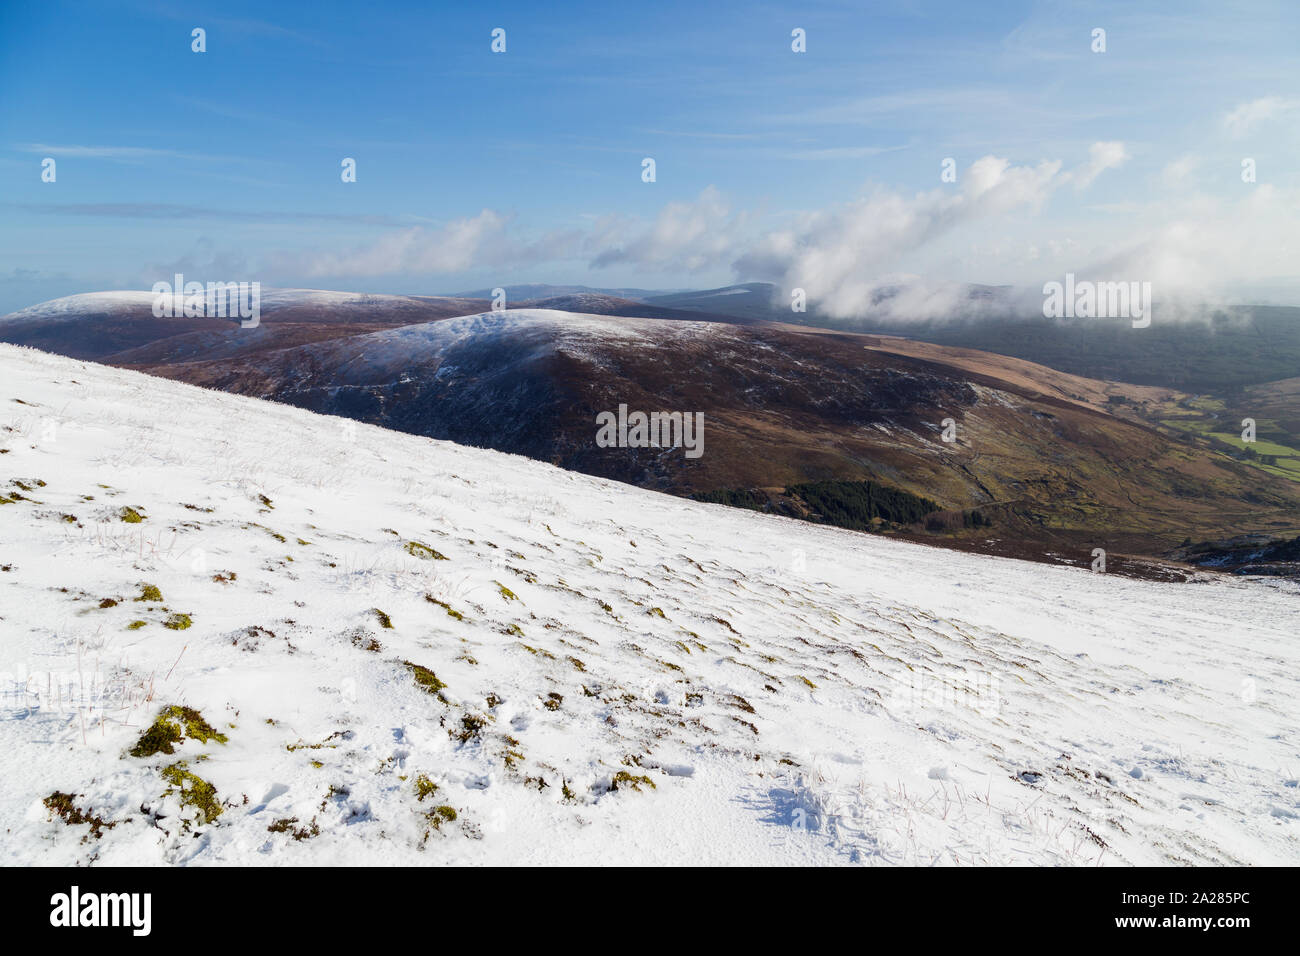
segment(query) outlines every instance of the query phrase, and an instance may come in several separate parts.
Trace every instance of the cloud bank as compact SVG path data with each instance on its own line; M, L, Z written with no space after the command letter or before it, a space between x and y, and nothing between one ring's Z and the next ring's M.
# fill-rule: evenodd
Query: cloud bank
M346 250L283 253L269 263L274 272L299 276L443 276L472 271L583 263L593 272L616 267L678 275L725 270L737 281L771 281L786 304L793 289L804 289L811 308L836 319L872 315L900 319L922 319L1032 309L1042 284L1069 271L1081 278L1151 281L1159 302L1212 300L1217 282L1291 274L1296 256L1292 225L1300 208L1295 192L1264 184L1245 189L1239 198L1214 198L1183 189L1176 198L1155 195L1140 203L1095 206L1090 239L1058 234L1061 226L1043 211L1062 189L1078 200L1107 172L1125 165L1130 153L1122 141L1099 141L1072 167L1057 159L1022 165L988 154L959 171L957 181L912 194L879 187L852 201L786 216L775 229L759 211L732 209L723 194L711 185L693 199L668 202L651 221L621 216L596 217L583 227L529 236L512 217L490 209L434 228L416 226L394 230ZM944 257L964 245L983 248L993 262L1017 262L1019 291L976 290L943 274ZM1277 113L1278 105L1245 104L1231 114L1237 127ZM1167 169L1185 183L1199 167L1195 156L1185 156ZM1013 242L1009 222L1027 237Z

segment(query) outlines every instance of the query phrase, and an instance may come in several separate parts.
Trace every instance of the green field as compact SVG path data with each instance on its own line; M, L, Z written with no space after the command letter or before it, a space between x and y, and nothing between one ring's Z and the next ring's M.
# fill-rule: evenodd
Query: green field
M1178 406L1179 411L1191 406L1203 413L1156 419L1161 425L1207 439L1213 445L1217 443L1254 456L1246 459L1246 463L1268 473L1300 482L1300 437L1288 435L1275 420L1256 419L1257 441L1244 442L1239 431L1224 431L1227 421L1240 422L1245 416L1233 417L1224 412L1225 403L1221 400L1199 397Z

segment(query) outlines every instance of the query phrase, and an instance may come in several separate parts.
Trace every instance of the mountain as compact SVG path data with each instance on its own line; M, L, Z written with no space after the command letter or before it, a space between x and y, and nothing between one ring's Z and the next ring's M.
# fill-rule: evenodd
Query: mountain
M700 311L750 322L771 321L847 331L884 334L1014 357L1085 377L1220 394L1293 376L1300 367L1300 308L1268 305L1205 306L1199 310L1162 317L1158 306L1151 327L1134 330L1130 319L1045 319L1041 314L1042 297L1031 290L1002 286L950 283L933 285L901 282L876 286L872 304L852 316L831 316L810 300L804 313L793 313L777 286L767 282L644 297L645 304L685 311Z
M1206 309L1198 315L1162 320L1158 305L1150 327L1135 330L1128 319L1045 320L1042 316L991 318L980 321L933 321L909 324L834 322L836 327L870 327L940 344L977 349L1017 357L1087 377L1169 387L1189 392L1231 394L1245 387L1294 376L1300 365L1300 308L1275 306L1240 306Z
M1187 408L1188 396L1173 390L1094 381L1004 356L879 335L861 335L776 323L734 324L675 309L668 319L526 308L441 318L469 302L368 296L299 302L287 295L272 304L258 330L209 319L206 331L161 332L149 314L113 326L136 347L93 357L100 361L417 434L536 458L574 470L682 495L764 489L770 495L804 482L867 480L931 500L943 513L918 526L881 529L959 548L1088 564L1096 547L1120 555L1161 555L1187 541L1211 541L1247 535L1286 536L1300 532L1300 485L1287 470L1291 460L1253 461L1208 434L1216 426ZM697 458L669 448L600 447L596 419L620 409L704 415L705 452ZM100 312L60 307L58 346L82 358L78 328L99 329ZM0 338L32 345L30 316L0 321ZM636 310L650 307L585 293L567 303ZM405 322L426 310L439 312L434 321ZM943 441L945 420L955 429L954 442Z
M1294 773L1300 687L1292 626L1297 587L1202 573L1194 584L1153 583L1082 570L974 556L676 498L494 452L467 448L26 349L0 345L0 635L8 659L0 734L0 857L6 865L491 863L1293 865L1300 861L1300 796Z
M501 287L506 293L506 304L508 308L517 301L533 301L564 296L592 294L636 301L641 301L647 297L659 295L658 291L632 288L596 288L580 285L519 284ZM480 289L466 292L456 293L451 297L491 300L496 289Z
M767 282L754 282L712 289L648 295L642 301L656 306L727 314L750 321L777 321L865 331L886 331L913 324L918 314L929 315L944 321L968 322L977 319L996 318L1024 314L1026 293L1011 286L992 286L967 283L922 281L917 277L899 277L878 282L872 287L869 304L864 305L860 313L848 319L837 319L821 309L815 300L805 303L806 312L793 313L791 298L777 285ZM1037 311L1041 300L1032 307Z
M799 316L791 311L788 304L778 304L779 289L773 284L756 282L711 289L652 295L645 297L646 304L660 307L726 314L751 321L799 322Z
M961 533L1007 554L1069 552L1076 561L1098 547L1125 553L1158 554L1191 536L1195 541L1245 533L1287 533L1300 526L1300 485L1221 456L1189 449L1185 443L1111 409L1163 406L1178 397L1166 390L1103 385L1014 360L888 339L777 325L750 326L597 316L528 309L483 314L338 338L264 353L255 363L238 358L133 366L208 387L270 399L416 434L525 455L583 472L682 494L833 479L871 479L935 500L947 511L977 509L995 517L997 534ZM597 447L597 415L629 409L704 414L706 452L690 459L681 450ZM942 441L944 419L953 420L957 441Z
M0 318L0 340L87 359L111 361L116 355L165 341L169 342L162 352L142 353L137 359L164 353L169 361L206 355L251 353L265 349L472 313L487 307L486 301L449 298L361 294L299 289L268 289L260 295L261 326L242 330L238 322L209 318L160 318L153 316L154 293L145 291L100 292L68 296L30 307Z
M482 312L489 307L488 299L347 293L304 289L267 289L261 295L260 325L246 330L237 321L208 318L160 318L153 316L154 293L143 291L121 291L79 294L41 303L0 318L0 341L33 347L75 357L125 365L141 366L220 358L241 358L251 362L257 355L282 348ZM745 322L733 316L654 307L606 293L574 291L542 299L514 301L509 307L575 309L588 313L698 321ZM562 287L526 287L550 291Z
M708 312L700 310L665 308L626 298L595 292L579 292L536 299L517 301L508 309L537 309L634 318L666 319L680 321L704 321L731 324L752 324L756 321L720 312Z

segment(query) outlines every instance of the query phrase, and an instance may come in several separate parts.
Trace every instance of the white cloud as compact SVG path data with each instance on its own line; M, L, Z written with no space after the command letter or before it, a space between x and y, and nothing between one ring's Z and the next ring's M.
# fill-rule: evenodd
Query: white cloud
M622 220L605 220L598 228L598 232L587 239L592 251L592 268L600 268L621 264L632 264L659 269L675 269L693 273L730 262L748 228L750 216L744 213L732 214L718 190L710 185L695 200L671 202L664 206L654 222L645 228Z
M1153 296L1165 315L1176 314L1182 305L1202 311L1203 303L1223 300L1226 288L1293 274L1300 251L1293 224L1300 215L1300 190L1284 190L1264 183L1245 191L1240 198L1231 199L1194 195L1175 202L1152 202L1131 221L1154 223L1148 230L1125 243L1115 242L1110 246L1120 250L1101 257L1091 265L1075 270L1082 275L1150 281L1153 285Z
M1228 133L1235 138L1239 138L1247 134L1258 124L1283 116L1300 108L1300 99L1289 99L1277 96L1267 96L1240 104L1226 115L1223 122Z
M372 276L391 274L452 274L490 266L518 266L564 258L576 249L577 233L552 233L533 241L518 241L508 234L509 219L496 211L485 209L475 216L452 221L437 229L414 227L388 233L374 242L345 251L282 255L276 258L272 267L279 272L317 277L333 275Z
M1105 170L1117 168L1130 158L1123 143L1118 141L1094 142L1090 148L1089 160L1080 168L1067 175L1078 190L1086 188Z
M686 274L708 269L730 269L737 280L770 280L783 289L805 288L810 302L830 315L846 317L883 309L896 318L920 318L1004 307L1010 299L972 300L961 280L1017 284L1030 289L1070 271L1083 278L1152 281L1159 301L1209 299L1228 284L1293 274L1299 252L1293 224L1300 216L1300 193L1264 183L1219 197L1180 191L1087 210L1087 218L1062 220L1037 214L1057 192L1085 188L1128 156L1122 143L1095 143L1084 161L1068 169L1058 160L1018 164L989 155L959 171L958 184L910 194L881 188L854 202L791 216L777 229L757 210L734 210L716 188L706 188L695 199L670 202L650 221L606 215L567 231L521 236L513 219L491 209L435 228L398 229L352 249L280 256L270 271L297 276L455 275L485 268L510 268L587 261L593 270L620 265L632 271ZM1187 155L1166 167L1170 174L1185 175L1198 160ZM918 271L942 280L917 278Z
M1007 159L986 155L960 174L957 190L941 188L911 196L883 190L841 208L807 216L793 228L772 233L752 247L735 263L740 276L775 281L785 293L801 287L820 310L837 317L855 316L879 306L886 291L890 310L905 315L928 316L955 306L954 296L962 294L952 283L930 286L909 280L902 284L893 274L916 252L967 225L989 222L1014 211L1037 211L1052 193L1066 182L1085 189L1105 170L1121 164L1127 155L1122 142L1094 143L1086 163L1063 173L1061 161L1044 161L1034 165L1014 165Z
M1167 163L1161 172L1159 178L1162 184L1170 188L1185 189L1191 185L1193 175L1201 164L1201 158L1188 154Z

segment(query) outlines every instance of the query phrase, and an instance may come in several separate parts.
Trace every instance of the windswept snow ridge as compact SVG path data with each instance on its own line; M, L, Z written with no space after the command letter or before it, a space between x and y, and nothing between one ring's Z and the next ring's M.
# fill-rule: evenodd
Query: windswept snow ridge
M1295 587L1234 578L1165 585L939 550L668 497L498 453L469 449L10 346L0 346L0 861L6 864L133 863L584 863L1147 864L1300 862ZM145 733L171 706L178 740Z

